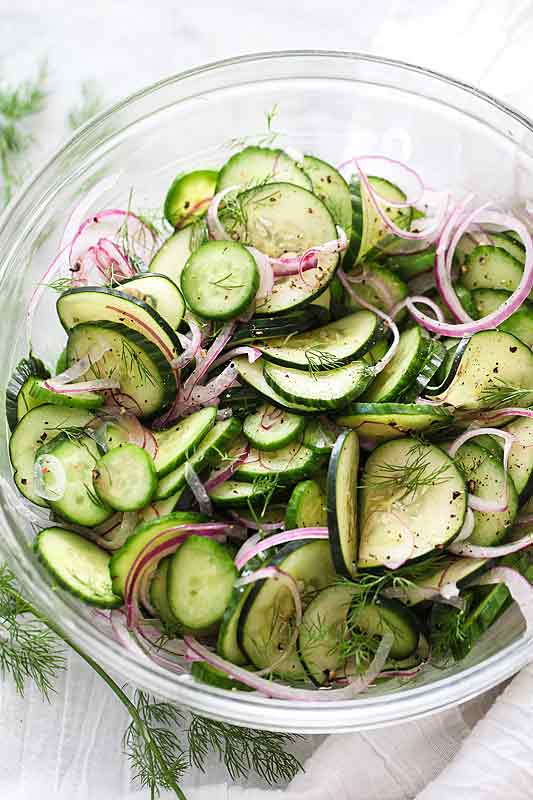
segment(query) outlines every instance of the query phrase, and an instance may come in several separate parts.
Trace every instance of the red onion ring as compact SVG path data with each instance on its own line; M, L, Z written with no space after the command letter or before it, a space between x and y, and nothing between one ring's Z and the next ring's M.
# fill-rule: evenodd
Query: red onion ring
M339 253L345 251L348 246L348 242L346 234L342 228L337 225L336 227L338 238L310 248L304 252L301 256L289 257L278 257L280 258L269 257L271 263L274 267L274 275L276 278L289 276L298 274L301 278L303 272L307 270L316 268L318 264L318 260L317 255L322 253L327 254Z
M192 390L188 400L194 405L205 405L213 401L218 400L219 396L233 385L238 376L237 370L232 361L220 374L209 383L204 386L196 385Z
M184 348L183 351L177 359L173 359L171 364L174 369L182 369L190 363L197 355L200 349L202 342L202 332L196 321L191 317L186 316L185 320L189 326L191 334L190 339L178 333L180 342Z
M237 554L235 558L235 567L240 571L252 558L270 548L287 542L298 541L305 539L329 539L328 527L308 527L284 531L261 540L247 550L244 555Z
M441 309L436 302L429 298L421 295L416 295L405 299L393 306L390 313L392 318L394 319L402 309L406 307L409 301L427 305L435 314L436 319L442 322L445 322L445 318Z
M533 628L533 587L526 578L517 571L508 567L495 567L483 575L476 585L484 585L496 583L504 583L513 599L517 603L526 623L526 633L530 635Z
M193 389L202 379L213 363L229 342L235 330L236 325L236 321L230 321L224 325L207 352L201 358L197 358L197 363L194 370L185 382L182 388L183 398L188 400Z
M265 533L284 528L285 523L283 519L275 522L265 523L257 522L241 515L235 511L230 511L230 516L241 525L248 529L261 531ZM244 543L248 544L252 536ZM259 534L257 541L259 541L261 537ZM237 553L236 558L240 555Z
M63 384L57 385L54 379L43 381L43 387L57 394L74 394L107 390L120 388L119 382L111 379L96 379L88 381L77 382L69 384Z
M234 348L224 353L211 364L211 370L241 355L246 355L249 363L253 363L262 356L262 351L255 347L247 345L243 345Z
M241 453L236 456L232 462L225 466L213 472L205 484L205 488L208 493L215 488L231 478L240 465L246 461L250 451L250 446L247 442Z
M242 187L239 185L235 185L226 188L214 195L209 204L207 212L207 226L210 237L215 240L231 240L231 236L227 233L218 216L218 212L219 206L224 196L231 192L237 191Z
M247 246L247 250L252 254L256 262L260 277L260 283L256 295L256 300L260 301L265 299L271 295L274 284L274 272L270 258L256 248L251 246Z
M213 517L213 511L212 504L207 492L206 488L200 480L190 462L186 462L184 470L184 477L196 500L202 513L209 517Z
M533 531L519 539L502 545L494 546L483 546L471 544L467 542L459 542L454 541L447 549L456 555L477 558L498 558L525 549L533 544Z
M503 465L506 476L508 472L508 462L510 453L512 446L516 441L516 437L512 434L501 429L491 428L477 428L469 430L460 435L447 449L451 458L454 458L460 447L467 441L472 438L482 435L488 435L500 437L504 440L504 446ZM475 495L468 493L468 506L474 510L482 512L491 513L505 512L508 507L507 487L506 486L505 500L503 505L497 501L484 500Z

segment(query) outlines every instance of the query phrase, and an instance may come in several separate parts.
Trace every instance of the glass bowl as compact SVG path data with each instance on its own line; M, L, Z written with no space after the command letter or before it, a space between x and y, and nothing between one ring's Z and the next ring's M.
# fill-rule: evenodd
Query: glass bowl
M528 199L528 184L533 187L533 125L527 118L482 92L448 78L408 64L360 54L304 51L245 56L195 69L156 84L117 104L80 130L25 187L0 220L0 287L2 302L1 381L4 388L16 361L27 353L26 309L30 295L57 251L73 208L83 216L110 205L126 207L131 189L135 209L158 208L174 175L183 169L220 166L241 138L266 135L265 112L279 108L271 127L280 132L277 140L338 164L354 154L379 153L407 160L420 170L428 186L477 192L481 199L490 198L508 206ZM13 492L6 434L0 448L2 504L0 546L26 592L46 615L54 619L87 653L124 680L211 717L260 728L307 733L344 732L395 723L432 713L476 696L516 672L531 659L533 647L517 612L508 613L463 662L445 670L427 669L405 684L390 681L351 701L297 703L269 699L253 694L221 691L169 673L147 660L138 661L112 639L110 632L85 605L55 587L37 561L30 546L32 535L26 508ZM32 328L35 353L51 364L63 345L64 335L54 313L54 293L47 289Z

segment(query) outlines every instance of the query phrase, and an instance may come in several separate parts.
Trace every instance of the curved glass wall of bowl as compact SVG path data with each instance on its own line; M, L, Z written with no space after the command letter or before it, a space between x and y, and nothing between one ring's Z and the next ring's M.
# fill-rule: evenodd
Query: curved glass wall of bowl
M184 73L147 89L115 106L79 131L31 181L0 221L0 289L2 298L1 377L4 386L15 362L27 352L26 309L31 294L60 246L73 232L66 222L75 208L79 219L106 206L127 207L131 190L135 209L159 208L171 179L182 170L221 165L232 151L231 143L246 138L253 142L266 135L266 115L275 105L279 109L272 126L280 134L275 142L315 153L336 163L356 154L377 153L409 160L433 187L477 192L480 200L497 198L507 205L526 201L533 182L533 127L529 120L475 89L412 66L350 53L297 52L244 57ZM0 445L2 551L6 551L22 585L44 612L60 620L65 629L88 653L129 681L210 716L257 727L317 733L354 730L397 722L432 712L479 694L518 670L532 655L532 643L524 637L518 612L508 617L512 623L499 626L499 636L483 640L464 663L445 670L426 670L402 687L392 682L377 687L353 701L329 703L293 703L269 700L252 694L226 693L169 674L149 661L136 661L116 644L105 627L95 625L93 613L62 592L50 591L48 579L27 547L33 533L27 517L9 489L12 480L5 434ZM35 315L32 336L38 355L51 363L66 338L53 311L56 295L46 291Z

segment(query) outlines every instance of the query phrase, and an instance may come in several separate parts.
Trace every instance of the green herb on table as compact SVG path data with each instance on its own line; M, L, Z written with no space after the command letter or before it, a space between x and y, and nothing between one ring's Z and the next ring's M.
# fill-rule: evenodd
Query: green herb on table
M98 85L92 81L85 81L81 87L81 98L79 104L72 108L68 114L67 119L68 125L73 131L84 124L91 119L103 109L103 95Z

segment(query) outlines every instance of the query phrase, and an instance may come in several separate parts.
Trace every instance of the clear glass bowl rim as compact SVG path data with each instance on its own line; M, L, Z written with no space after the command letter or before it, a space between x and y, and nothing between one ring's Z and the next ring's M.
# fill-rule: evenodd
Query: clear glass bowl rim
M259 728L317 734L367 729L405 721L430 714L475 697L514 674L532 659L533 640L525 635L481 663L428 685L374 697L361 697L353 701L317 702L304 703L275 700L244 693L229 693L188 681L183 682L148 660L141 662L92 626L88 620L80 616L73 601L63 593L54 593L44 579L41 567L31 555L19 536L14 535L6 553L24 589L42 611L57 620L68 637L110 671L157 695L185 705L206 716L230 722ZM357 52L317 50L289 50L248 54L215 62L185 71L157 82L121 100L88 122L51 156L44 166L27 180L21 190L0 217L0 252L8 253L17 241L17 220L50 190L47 180L56 163L76 147L79 142L103 123L143 98L164 88L201 75L231 67L275 60L315 59L366 62L415 73L471 94L502 111L533 133L533 122L520 112L472 85L407 62ZM16 533L18 526L14 515L4 507L0 513L1 521ZM0 270L0 281L10 260L7 256Z

